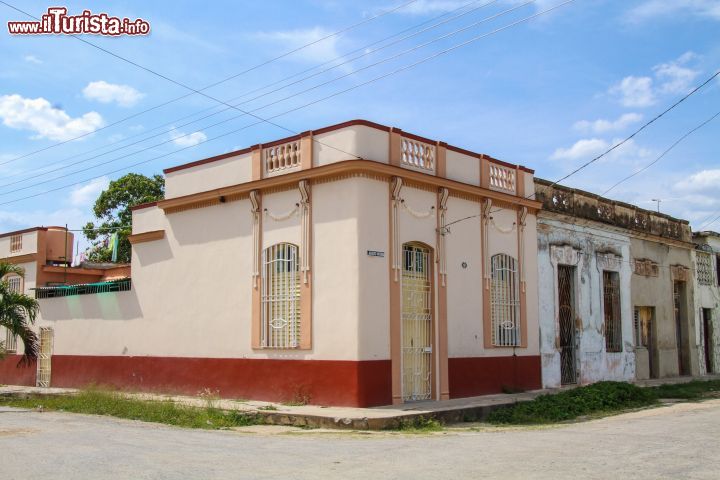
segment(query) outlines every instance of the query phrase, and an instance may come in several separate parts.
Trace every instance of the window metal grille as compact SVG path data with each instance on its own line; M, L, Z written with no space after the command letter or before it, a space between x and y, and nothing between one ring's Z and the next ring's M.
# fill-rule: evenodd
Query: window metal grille
M7 276L5 280L8 284L9 292L22 293L22 278L17 275Z
M622 352L622 334L620 310L619 274L617 272L603 271L603 286L604 308L605 334L606 352Z
M17 350L17 337L9 330L5 328L5 338L4 349L6 353L15 353Z
M53 329L49 327L40 327L40 345L38 357L37 378L37 386L42 387L50 387L51 379L51 358L53 350Z
M13 253L18 252L22 250L22 234L17 234L19 235L12 235L10 238L10 252Z
M429 249L418 245L406 244L403 248L403 267L401 283L402 293L402 335L403 401L427 400L431 398L432 386L431 374L432 370L432 294L429 259L430 254Z
M575 267L564 265L558 265L558 313L560 354L561 366L561 384L573 384L577 382L576 359L576 332L575 323L574 290Z
M5 332L5 339L4 348L7 353L15 353L17 350L17 339L16 335L12 334L11 331L6 329ZM22 293L22 278L17 275L10 275L5 278L10 292Z
M496 254L491 259L491 299L492 341L493 346L520 346L519 287L517 265L515 258L504 254Z
M699 283L705 285L710 285L714 284L712 258L711 254L704 252L697 251L696 254L697 274L697 278Z
M272 348L297 348L299 343L301 324L300 299L300 279L298 246L287 243L280 243L263 250L262 307L261 338L263 347Z

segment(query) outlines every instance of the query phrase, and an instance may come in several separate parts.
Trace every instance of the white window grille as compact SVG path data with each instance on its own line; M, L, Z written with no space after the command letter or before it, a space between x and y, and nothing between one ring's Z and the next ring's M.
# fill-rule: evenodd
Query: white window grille
M269 348L297 348L299 343L301 323L300 300L300 279L298 247L294 244L280 243L267 248L263 251L262 290L262 319L261 330L262 346Z
M18 252L22 250L22 234L18 234L16 235L12 235L10 238L10 252L13 253Z
M491 259L491 298L492 342L493 346L519 346L521 342L520 334L519 289L517 263L515 258L504 254L496 254Z
M5 280L8 284L9 292L22 293L22 278L18 275L7 276Z
M712 258L711 254L704 252L697 251L696 254L697 274L697 278L699 283L705 285L713 285L713 271Z
M17 336L13 334L9 329L5 329L5 338L4 349L6 353L15 353L17 350Z

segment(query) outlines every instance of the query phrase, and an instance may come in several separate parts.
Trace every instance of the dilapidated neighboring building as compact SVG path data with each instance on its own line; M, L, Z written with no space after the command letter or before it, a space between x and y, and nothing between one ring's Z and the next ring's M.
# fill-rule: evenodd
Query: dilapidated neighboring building
M693 285L691 272L693 247L688 222L536 178L537 199L543 202L543 209L538 215L538 251L540 323L540 346L544 386L550 388L568 384L585 384L603 380L628 380L698 373L697 346L693 314Z
M694 278L695 286L695 305L696 327L699 349L698 359L700 372L704 374L711 373L717 373L720 369L720 233L708 231L693 232L693 241L695 245L695 274Z

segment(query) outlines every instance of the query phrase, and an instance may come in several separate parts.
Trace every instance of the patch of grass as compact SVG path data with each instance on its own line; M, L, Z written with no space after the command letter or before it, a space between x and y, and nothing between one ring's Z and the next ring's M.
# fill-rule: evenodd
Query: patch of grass
M279 409L276 406L272 405L266 405L258 408L258 410L265 411L275 411Z
M392 428L394 430L401 431L407 433L427 433L441 431L443 430L443 425L436 419L421 416L408 419L401 419L396 427Z
M262 423L261 417L237 411L224 411L209 405L205 409L178 404L168 400L158 401L127 398L119 393L95 390L84 390L75 395L33 395L26 398L0 398L0 405L12 407L49 410L110 416L127 419L172 425L181 427L205 429L225 429Z
M533 400L498 409L488 415L487 421L492 424L521 425L527 425L553 423L573 420L581 416L613 413L629 409L644 407L657 403L656 393L649 389L622 382L600 382L590 385L576 388L555 394L540 396Z
M708 381L698 380L694 380L686 383L672 384L662 385L650 388L658 398L673 399L682 399L697 400L716 392L720 392L720 380L712 380Z

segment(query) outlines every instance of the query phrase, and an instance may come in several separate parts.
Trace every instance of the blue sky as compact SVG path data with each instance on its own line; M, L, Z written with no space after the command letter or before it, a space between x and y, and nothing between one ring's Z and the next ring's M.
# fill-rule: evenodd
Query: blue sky
M355 118L368 119L534 168L537 175L555 181L632 132L720 68L720 0L645 0L629 1L577 0L550 13L495 34L418 66L272 120L292 131L303 131ZM22 15L0 4L0 207L0 232L38 225L65 224L78 229L91 217L91 204L108 181L130 170L150 175L170 166L289 135L288 131L266 124L240 129L257 121L234 110L224 111L210 100L196 94L102 130L97 129L183 95L188 91L66 36L9 36L4 26L6 21L25 20ZM150 21L152 32L148 37L85 37L101 46L194 88L201 88L408 1L303 0L264 2L68 2L71 15L86 9ZM563 0L539 0L526 5L515 0L500 0L470 12L490 0L418 0L414 3L208 90L208 94L224 100L247 101L239 108L258 109L257 115L271 117L383 75L465 41L557 5ZM689 137L655 165L612 191L608 196L654 209L651 199L662 198L661 211L690 220L696 228L720 213L720 162L717 151L720 117ZM713 82L617 151L563 183L600 194L622 178L651 162L680 136L720 110L720 81ZM265 86L354 51L367 54L295 85L254 99L274 88ZM366 46L407 29L408 34L468 11L465 15L377 52ZM376 66L366 66L515 7L513 11ZM40 17L50 4L24 0L17 6ZM17 160L19 156L89 133L84 137ZM341 76L339 80L302 94L303 90ZM720 220L706 228L720 229ZM215 112L211 117L183 125Z

